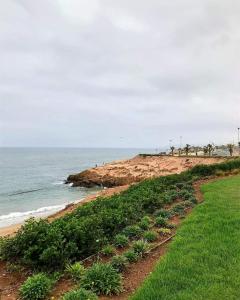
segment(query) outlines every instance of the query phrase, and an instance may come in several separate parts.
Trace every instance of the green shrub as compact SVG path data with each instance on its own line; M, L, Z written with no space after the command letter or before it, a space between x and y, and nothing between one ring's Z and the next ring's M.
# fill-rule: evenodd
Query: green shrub
M101 295L101 294L105 295L118 294L122 291L122 278L120 274L113 268L111 264L95 263L93 266L86 270L86 271L82 279L81 284L83 288L89 289L96 293L97 295Z
M128 264L128 261L126 257L122 255L117 255L113 257L111 261L111 264L116 271L119 272L123 272L126 268Z
M181 182L177 183L176 183L175 187L176 185L176 188L181 189L184 187L185 183Z
M19 273L23 271L23 267L22 265L9 262L7 262L6 267L7 271L11 273Z
M182 190L179 192L179 197L185 200L187 200L192 197L193 193L188 190L184 190L186 189Z
M158 231L159 234L163 236L166 236L171 234L171 230L168 228L159 228Z
M178 203L173 206L171 210L172 214L175 215L182 215L186 212L184 212L185 206L184 202L180 202L182 203Z
M142 240L140 240L135 242L134 241L133 248L134 252L138 254L138 255L142 257L149 249L149 245L146 241Z
M172 229L176 228L176 225L172 223L168 223L166 226L167 229Z
M166 218L164 218L160 216L158 217L157 217L155 221L156 225L156 226L161 227L163 227L167 225L167 221Z
M137 225L132 225L134 226L129 226L124 229L123 233L130 238L136 238L140 237L142 233L142 229Z
M146 240L148 242L153 242L157 240L158 236L156 232L151 230L152 231L148 231L144 232L143 236L144 240Z
M193 203L191 204L197 204L198 202L195 196L193 195L187 200L185 201L189 201Z
M21 299L28 300L38 300L45 299L46 297L49 293L51 289L53 284L53 280L52 280L43 273L39 273L30 277L24 282L20 288L20 295Z
M119 248L123 248L128 245L129 241L128 237L126 235L122 234L118 234L118 236L117 234L114 240L114 245Z
M82 277L85 271L85 269L83 265L81 263L77 262L71 265L67 265L66 270L66 272L74 281L79 282Z
M139 257L138 253L134 252L134 250L130 250L126 251L123 255L125 256L129 263L132 263L137 261Z
M148 216L144 216L138 224L139 226L142 230L146 230L150 228L151 222L152 221L150 217Z
M141 220L138 224L138 225L142 230L146 230L149 229L150 225L147 221L143 220Z
M184 207L186 208L193 207L195 203L191 202L193 201L187 200L183 202Z
M109 245L105 246L101 251L101 253L105 256L112 256L115 252L115 248L113 246Z
M143 221L144 221L150 224L151 224L152 220L152 218L151 217L146 215L147 216L145 216L140 220Z
M169 219L171 216L171 212L167 210L163 209L159 209L161 210L157 210L154 214L155 216L160 217L167 219Z
M81 288L80 289L68 292L60 299L63 300L96 300L99 298L93 292L85 290L86 289Z

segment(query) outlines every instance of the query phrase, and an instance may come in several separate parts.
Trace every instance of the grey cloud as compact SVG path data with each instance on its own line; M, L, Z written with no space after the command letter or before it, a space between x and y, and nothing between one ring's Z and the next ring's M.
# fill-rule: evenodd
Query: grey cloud
M239 78L240 74L239 52L240 48L240 4L232 0L205 0L198 2L187 0L166 1L158 0L141 1L79 0L7 0L0 0L0 126L1 133L0 142L1 146L115 146L154 147L168 144L169 139L178 140L179 135L183 135L188 143L203 143L212 140L219 143L231 141L236 134L236 129L240 124Z

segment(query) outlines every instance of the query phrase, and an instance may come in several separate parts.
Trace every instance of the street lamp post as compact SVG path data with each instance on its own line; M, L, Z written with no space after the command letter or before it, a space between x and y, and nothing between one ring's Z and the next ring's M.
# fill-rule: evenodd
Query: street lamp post
M238 153L240 156L240 128L238 128Z
M240 147L240 128L238 128L238 147Z

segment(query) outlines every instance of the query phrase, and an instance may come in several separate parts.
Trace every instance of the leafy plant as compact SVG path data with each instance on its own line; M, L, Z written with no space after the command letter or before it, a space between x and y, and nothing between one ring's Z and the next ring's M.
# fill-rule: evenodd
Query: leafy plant
M148 216L144 216L138 224L138 225L142 230L146 230L149 229L150 225L151 225L151 221L152 221L150 217Z
M104 247L101 252L104 256L112 256L115 252L115 248L113 246L109 245L108 245Z
M117 255L113 257L111 261L111 264L116 271L119 272L123 272L126 268L128 264L128 261L126 257L122 255Z
M104 295L119 294L122 290L122 278L120 274L113 268L111 264L95 263L93 266L86 270L86 271L82 279L81 284L83 288L89 289L96 293L98 295L102 294Z
M114 243L116 247L123 248L128 245L129 241L128 237L126 235L122 234L118 234L118 236L117 234L114 240Z
M144 256L144 255L149 249L149 245L146 241L142 240L137 240L139 241L134 242L133 247L134 252L136 253L140 256Z
M157 217L155 221L156 225L156 226L161 227L163 227L167 225L167 221L166 218L164 218L160 216L158 217Z
M63 300L96 300L98 299L96 295L93 292L85 290L86 289L81 288L80 289L68 292L60 299Z
M156 241L158 236L156 232L152 230L150 231L148 231L144 232L143 236L144 240L146 240L148 242L152 242Z
M71 265L67 265L66 270L66 272L74 281L79 282L82 277L85 271L85 269L83 265L81 263L77 262Z
M173 206L171 210L172 214L175 215L183 215L184 213L185 205L183 201L182 203L178 203Z
M7 262L6 267L7 271L11 273L17 272L18 273L22 272L23 271L23 267L22 265L9 262Z
M183 189L183 191L182 189L179 193L179 197L185 200L188 200L191 196L192 198L192 193L188 190Z
M140 237L142 233L142 229L137 225L132 225L134 226L129 226L124 229L123 233L130 238L135 238Z
M138 253L134 252L134 250L129 250L127 251L123 254L126 258L128 261L128 262L132 263L137 261L139 257Z
M52 280L43 273L39 273L30 277L24 282L20 288L20 295L21 299L28 300L38 300L45 299L46 297L49 293L51 289L53 284L53 280Z
M163 236L170 235L171 234L171 230L168 228L159 228L158 230L159 234Z
M156 216L161 217L167 219L169 219L171 216L171 212L165 209L159 209L161 210L157 210L154 214Z

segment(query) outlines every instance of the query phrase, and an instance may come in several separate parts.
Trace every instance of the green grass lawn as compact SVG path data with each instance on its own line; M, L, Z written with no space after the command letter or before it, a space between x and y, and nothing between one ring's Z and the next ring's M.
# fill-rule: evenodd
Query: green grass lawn
M131 299L134 300L149 300L172 299L220 300L240 299L240 176L237 176L221 180L201 186L204 194L204 202L196 207L183 223L170 247L168 252L163 259L159 262L154 271L146 280L143 285Z

